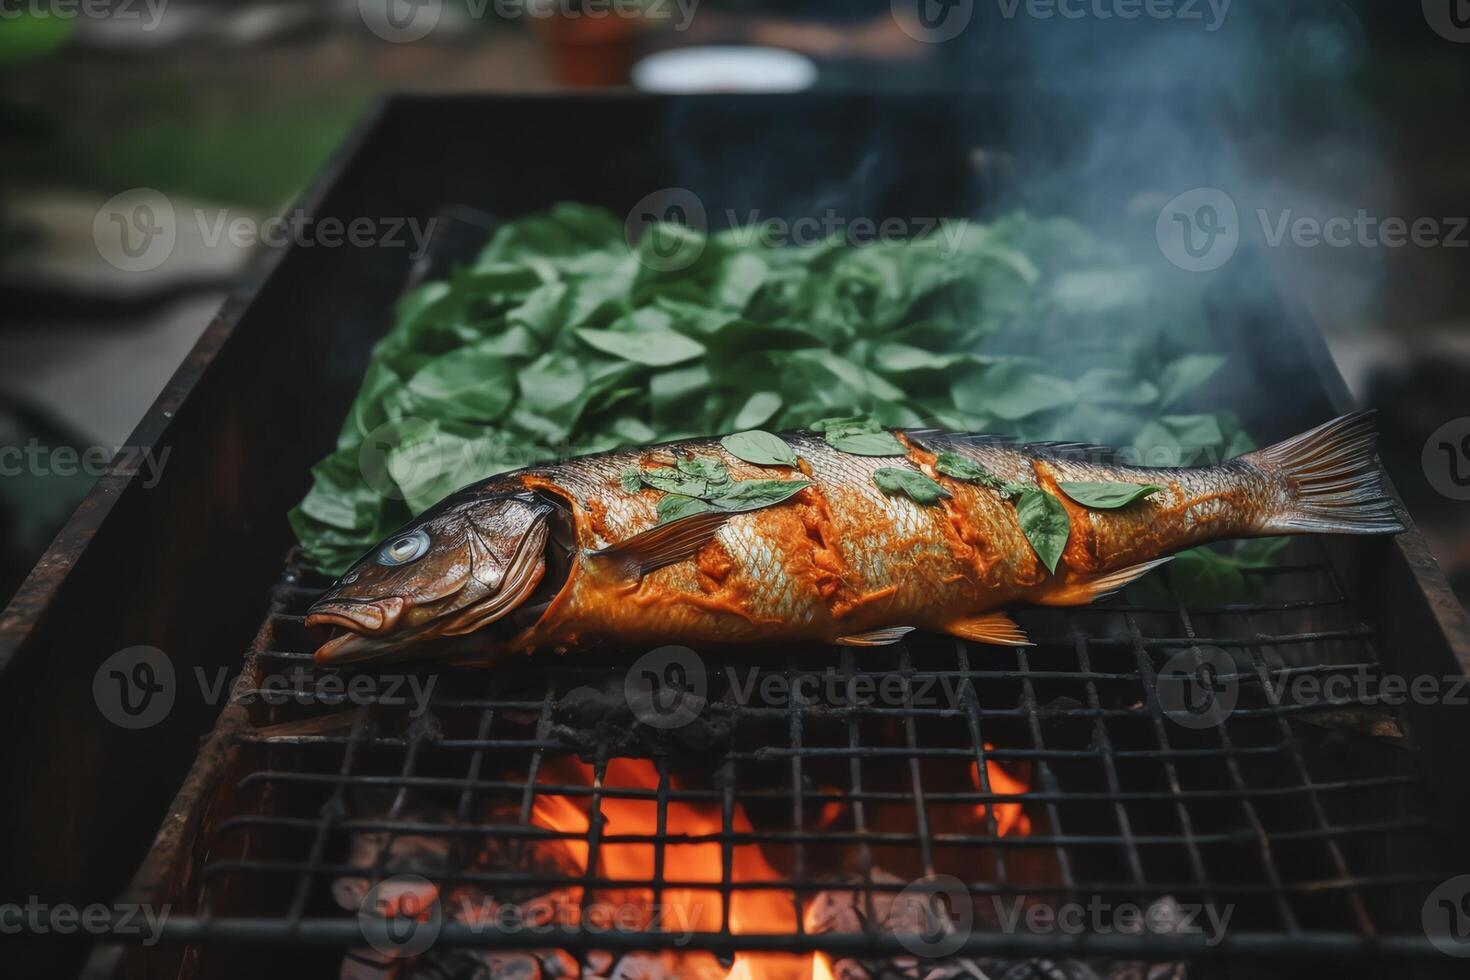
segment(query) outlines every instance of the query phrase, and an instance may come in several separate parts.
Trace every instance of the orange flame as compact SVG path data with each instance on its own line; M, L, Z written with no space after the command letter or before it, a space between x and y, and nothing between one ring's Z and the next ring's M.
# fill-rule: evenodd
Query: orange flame
M570 756L545 762L538 782L616 791L649 791L636 798L602 795L597 802L603 819L595 874L628 883L604 898L642 905L660 916L660 927L669 932L720 932L725 911L721 892L693 887L663 889L659 895L662 908L653 909L654 886L660 879L719 885L726 865L719 836L726 829L738 835L754 832L743 806L734 804L726 827L721 801L667 801L662 829L655 795L661 784L656 766L646 759L616 759L607 763L600 786L596 785L594 768ZM579 873L586 873L589 856L589 797L557 795L554 790L537 793L532 813L532 824L573 836L563 841L566 855ZM794 933L797 929L795 897L789 892L756 889L731 893L728 928L733 934ZM834 980L833 963L826 954L738 953L724 980ZM756 843L730 847L729 876L732 885L781 880L783 876ZM986 764L990 792L1020 796L1028 790L1029 766L1018 765L1019 776L992 762ZM996 804L995 815L999 834L1030 834L1031 822L1019 802ZM844 804L826 803L816 815L817 825L828 826L838 821ZM709 954L689 953L682 960L704 957L706 968L689 975L707 976L715 973ZM971 764L970 777L977 790L982 789L977 765ZM663 839L664 843L618 840L626 837ZM977 804L973 813L983 821L987 805ZM715 838L691 843L678 843L681 838Z
M989 792L999 795L1023 795L1029 790L1030 766L1024 762L1017 766L1020 776L1014 775L995 761L986 760L986 772ZM1032 828L1031 821L1020 803L996 803L995 808L995 819L998 836L1005 836L1016 830L1021 836L1029 836ZM985 792L986 788L980 779L978 763L973 761L970 765L970 779L977 791ZM986 819L987 805L981 802L974 807L975 816L982 821ZM985 750L992 750L994 746L986 742Z

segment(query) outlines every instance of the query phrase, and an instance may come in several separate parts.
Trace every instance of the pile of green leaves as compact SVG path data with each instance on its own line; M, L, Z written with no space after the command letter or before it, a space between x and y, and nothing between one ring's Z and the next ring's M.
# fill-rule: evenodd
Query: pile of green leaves
M782 502L811 484L810 480L803 478L733 480L724 462L720 458L691 455L678 456L671 466L657 466L650 469L634 468L624 472L620 479L625 490L634 492L646 487L662 492L656 504L659 522L664 523L708 511L735 513L759 509ZM752 432L739 434L748 438L765 436L780 441L769 433ZM791 466L796 461L788 446L785 453L791 456Z
M1230 416L1188 412L1189 399L1224 363L1211 353L1198 297L1163 285L1121 253L1072 221L1019 214L898 243L772 247L767 236L741 228L707 236L678 225L659 225L630 249L621 222L603 210L566 203L503 226L473 264L402 296L391 331L378 345L333 453L313 469L314 486L290 517L307 559L328 573L338 574L382 537L460 486L509 470L613 447L753 429L781 431L833 416L870 417L888 426L931 426L1131 447L1148 466L1207 462L1253 448ZM859 428L841 433L849 448L886 435ZM682 261L669 261L671 241Z

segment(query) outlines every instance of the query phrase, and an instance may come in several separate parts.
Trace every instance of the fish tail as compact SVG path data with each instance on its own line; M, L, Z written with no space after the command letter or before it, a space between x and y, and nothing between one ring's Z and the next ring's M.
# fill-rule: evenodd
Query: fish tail
M1371 410L1347 414L1275 445L1249 454L1243 458L1272 477L1285 489L1285 499L1268 513L1259 532L1266 534L1315 533L1368 534L1395 534L1405 530L1396 513L1394 501L1384 493L1374 449L1376 437Z

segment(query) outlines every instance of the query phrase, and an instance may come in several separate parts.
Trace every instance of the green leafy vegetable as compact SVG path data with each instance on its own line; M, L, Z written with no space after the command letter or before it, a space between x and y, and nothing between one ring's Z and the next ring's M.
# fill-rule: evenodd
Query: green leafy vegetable
M698 497L704 497L709 490L708 479L702 476L689 474L678 468L670 467L660 467L640 471L640 479L645 485L671 494Z
M716 458L691 455L679 458L676 462L676 467L679 472L692 479L703 480L711 492L715 491L731 482L730 474L724 462Z
M1175 415L1219 367L1197 296L1157 278L1120 249L1067 219L1019 214L939 229L917 241L784 247L764 237L758 224L707 235L674 225L656 225L630 250L621 219L600 209L568 202L502 225L477 258L447 277L406 292L395 308L392 328L375 349L333 452L312 471L312 487L289 517L309 562L337 574L383 537L458 487L524 466L612 448L699 436L801 428L814 418L833 422L825 435L844 451L902 456L902 447L884 427L941 427L1008 434L1027 440L1084 440L1122 447L1149 465L1216 461L1250 447L1248 435L1226 415ZM669 463L665 486L703 489L706 501L731 483ZM630 493L644 486L642 475L619 479Z
M665 523L696 514L711 510L711 503L701 498L676 494L666 494L657 501L658 524Z
M1036 554L1051 572L1055 571L1070 534L1070 520L1062 503L1053 495L1038 488L1027 488L1021 492L1016 508L1021 527Z
M1058 486L1070 499L1083 506L1095 509L1118 509L1164 489L1160 484L1140 484L1124 482L1059 482Z
M669 330L651 330L631 332L608 330L580 329L576 333L586 342L599 350L638 364L659 367L673 365L699 357L705 353L705 347L696 341Z
M874 471L873 476L874 483L885 493L890 495L902 493L918 503L927 505L936 503L942 499L950 498L951 494L942 486L922 473L915 470L892 467L883 467Z
M782 502L806 487L812 485L811 481L803 479L772 479L768 480L745 480L732 483L718 495L710 498L709 502L716 510L740 512L763 508Z
M721 439L722 446L733 455L742 460L757 465L780 465L795 466L798 460L789 445L776 435L760 430L751 430L726 436Z
M827 441L835 448L841 451L857 455L878 457L899 456L906 455L906 448L889 432L877 432L875 433L853 433L833 438L829 437Z
M643 485L641 473L637 468L630 468L623 471L620 475L620 483L623 489L630 493L635 493L642 489Z
M1210 379L1224 364L1227 358L1214 354L1187 354L1164 366L1158 380L1161 407L1168 408Z
M857 455L880 457L906 455L907 449L875 419L868 417L840 417L820 420L812 425L813 430L822 433L828 444L841 451Z
M733 425L738 429L748 429L764 424L781 409L782 399L778 393L767 391L760 391L751 395L734 418Z
M1029 485L1011 483L1000 479L976 462L953 451L943 451L937 455L935 469L942 474L968 482L972 482L996 490L1008 498L1014 498L1020 495Z

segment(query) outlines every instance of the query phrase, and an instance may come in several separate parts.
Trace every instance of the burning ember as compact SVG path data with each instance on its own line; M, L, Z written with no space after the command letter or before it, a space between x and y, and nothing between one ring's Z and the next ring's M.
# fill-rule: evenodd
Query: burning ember
M661 812L659 768L646 759L618 758L607 763L600 783L592 766L570 756L547 760L539 771L530 824L553 834L527 842L491 841L483 852L466 862L449 839L406 835L362 834L355 836L350 861L355 867L384 867L399 874L376 885L375 906L386 914L421 918L436 899L443 903L445 920L488 925L513 904L506 895L495 899L473 887L456 887L441 895L421 877L417 885L402 884L404 870L427 876L468 863L477 869L504 870L532 866L566 878L566 884L520 902L517 914L538 925L634 929L667 934L670 952L590 955L583 976L647 980L676 977L715 980L835 980L868 975L858 963L834 963L827 955L741 952L723 964L708 952L679 950L679 940L692 933L728 931L734 935L783 934L803 932L861 932L866 920L892 931L912 930L925 914L908 907L921 900L896 895L900 877L872 868L867 880L895 887L889 891L863 889L863 876L844 868L828 868L834 887L799 902L792 890L747 887L792 878L791 856L750 843L723 845L721 834L750 835L756 832L746 808L736 801L726 818L722 800L666 799ZM539 976L575 976L577 964L562 951L510 954L455 950L449 956L475 959L473 977L520 976L526 954L535 957ZM418 978L392 957L357 950L342 971L344 980ZM1009 795L1027 792L1028 766L1019 775L991 762L982 781L977 765L970 765L969 781L977 791ZM836 828L852 815L839 790L828 789L833 799L813 808L810 831ZM997 833L1029 835L1031 824L1020 803L995 804ZM956 807L944 830L984 831L987 804ZM369 891L366 879L342 878L335 885L338 903L353 909ZM587 891L579 879L588 877L593 838L598 841L591 877L614 884ZM666 791L685 796L685 781L670 775ZM872 821L902 827L879 807L873 807ZM590 805L595 791L602 820L594 828ZM424 818L423 807L407 807L400 817ZM719 888L728 873L729 908ZM441 959L445 954L427 951L422 959Z
M718 891L687 888L666 889L656 898L652 887L660 879L720 884L724 869L721 845L717 839L723 828L720 803L667 802L666 826L660 828L658 800L651 798L611 798L601 799L604 843L599 846L597 876L650 885L646 888L634 888L616 896L620 903L642 903L667 932L720 931L725 913L723 897ZM758 890L732 894L728 916L729 930L735 934L795 932L796 926L793 896ZM532 818L535 825L576 836L564 842L582 872L587 871L589 815L566 796L538 796ZM713 973L709 954L687 954L684 959L709 959L698 976L727 976L728 980L811 977L812 966L788 955L739 953L727 974ZM639 759L616 759L607 764L601 790L657 790L660 781L654 763ZM758 844L731 847L730 882L735 885L782 880L782 874L771 865ZM593 767L565 757L545 768L543 781L593 787ZM653 837L660 834L669 839L712 837L709 842L656 844L617 842L622 837ZM737 835L754 831L742 806L735 804L729 829Z
M1030 764L1023 764L1017 767L1020 776L1013 775L996 762L988 761L986 765L986 780L982 782L978 762L970 763L970 780L977 790L1002 795L1022 795L1028 791L1030 778ZM1006 836L1015 831L1021 836L1029 836L1031 832L1031 821L1020 803L997 803L995 807L995 819L998 836ZM986 820L987 807L984 803L975 805L974 813L982 823ZM994 746L986 742L985 751L993 750Z

